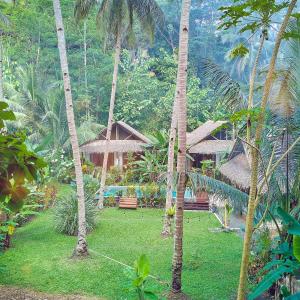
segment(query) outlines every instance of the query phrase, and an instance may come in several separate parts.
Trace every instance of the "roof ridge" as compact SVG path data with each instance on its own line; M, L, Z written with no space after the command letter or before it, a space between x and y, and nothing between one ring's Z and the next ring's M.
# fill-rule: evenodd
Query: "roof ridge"
M214 131L223 125L230 122L226 121L222 121L222 120L215 121L211 120L207 120L206 122L201 125L191 132L187 134L187 143L190 147L202 141L207 137Z

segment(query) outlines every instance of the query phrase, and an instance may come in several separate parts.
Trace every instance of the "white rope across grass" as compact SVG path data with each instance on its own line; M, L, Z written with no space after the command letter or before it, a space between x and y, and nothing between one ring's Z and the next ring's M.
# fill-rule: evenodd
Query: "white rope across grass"
M108 256L100 253L94 250L90 249L89 248L89 252L102 257L114 262L118 264L131 269L134 270L134 267L133 267L122 262ZM157 277L150 274L149 273L149 277L155 280L161 284L164 285L168 285L169 287L169 283L165 282L161 280Z

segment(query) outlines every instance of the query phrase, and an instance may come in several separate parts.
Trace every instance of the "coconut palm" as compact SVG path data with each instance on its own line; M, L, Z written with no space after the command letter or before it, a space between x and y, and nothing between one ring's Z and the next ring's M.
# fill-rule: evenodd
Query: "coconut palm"
M31 64L25 67L18 67L16 70L15 75L19 83L20 83L17 89L14 84L6 81L4 85L7 97L7 102L11 108L15 111L18 117L18 121L13 124L16 128L30 128L27 133L28 141L34 144L38 143L43 137L51 135L50 143L52 148L56 149L66 144L68 137L66 130L67 126L67 122L66 113L64 108L64 104L61 100L63 96L63 91L60 82L52 82L50 85L43 76L37 76L37 72Z
M274 116L271 125L271 130L267 130L263 128L264 114L260 116L259 127L259 131L256 131L256 139L259 137L255 144L261 149L252 148L252 156L254 152L256 156L256 161L251 163L251 169L255 164L255 170L252 169L251 187L253 189L248 201L247 228L247 237L248 243L245 239L243 258L241 269L239 292L239 299L244 299L245 297L247 266L245 260L249 261L249 245L252 234L254 217L261 217L260 212L255 209L259 206L269 213L272 207L268 209L259 202L261 197L261 199L267 200L265 196L261 193L264 180L264 175L262 171L262 163L258 157L260 153L261 158L267 158L263 165L270 164L269 179L269 185L268 198L278 205L278 200L282 200L284 194L286 198L284 202L289 206L289 190L294 191L295 181L298 177L293 175L297 174L299 158L294 159L295 153L299 153L299 149L296 148L296 144L299 139L299 134L297 130L292 132L290 127L299 127L299 121L293 119L298 114L294 111L295 105L293 101L298 98L297 94L299 94L298 85L294 83L299 82L299 67L298 63L299 49L299 39L293 40L292 47L297 54L289 55L291 62L288 66L288 70L281 70L276 72L276 76L274 76L275 64L283 32L285 31L289 17L295 3L291 2L289 9L277 38L264 90L262 107L264 112L265 111L270 92L271 83L273 84L272 101L270 107ZM225 73L217 66L209 62L206 64L208 76L215 85L218 92L222 95L229 96L237 104L241 93L238 85ZM226 194L224 186L217 185ZM208 186L215 185L215 182L209 182ZM283 64L286 65L288 59L286 59ZM293 163L287 162L292 159L293 157ZM274 78L278 78L274 83ZM269 205L265 201L263 204ZM293 172L292 176L288 175ZM249 218L249 210L251 214Z
M262 146L262 157L271 157L273 152L274 161L285 153L299 138L300 134L300 126L299 111L300 105L299 101L300 93L299 84L300 74L299 70L300 48L299 38L289 40L283 54L284 57L283 62L276 71L276 78L273 85L272 94L270 101L270 125L265 131ZM300 147L298 143L281 162L270 178L269 189L270 199L272 199L272 207L280 205L288 213L293 205L297 204L299 197L298 198L299 189L297 188L299 177ZM288 33L293 33L299 36L300 30L300 25L299 21L293 21L290 24Z
M49 82L45 76L37 76L37 70L31 65L21 67L17 67L15 73L18 84L17 89L14 82L5 81L4 86L7 98L6 101L17 116L17 121L8 125L15 128L24 128L28 129L27 134L28 141L32 144L38 144L46 135L49 139L49 145L53 151L62 147L66 150L70 150L70 142L67 125L67 118L64 106L63 97L64 92L61 83L57 81ZM83 143L90 139L94 139L97 135L102 126L94 122L92 118L81 123L77 131L79 143Z
M180 25L179 47L177 79L176 86L176 96L177 100L175 100L177 111L178 133L178 150L177 163L178 181L177 188L176 211L174 243L174 250L172 264L172 283L170 297L172 300L174 295L181 293L182 258L183 254L182 242L183 238L183 211L186 176L186 135L187 119L186 96L187 75L188 53L189 27L189 21L191 0L182 0L182 9Z
M135 40L134 29L134 19L136 18L139 22L143 31L149 35L152 41L154 35L155 27L159 20L162 20L163 14L155 0L124 0L120 1L114 0L103 0L100 4L97 16L97 20L100 30L101 35L105 40L105 44L111 39L115 48L114 68L110 103L106 139L106 147L104 153L98 207L103 208L104 192L107 173L108 151L108 144L111 138L111 134L117 86L118 70L120 61L121 49L123 37L125 37L128 44L133 44ZM84 18L88 15L92 7L97 5L98 1L94 0L77 0L75 7L75 16L77 20Z
M259 159L259 152L260 144L263 132L265 117L265 111L270 94L273 80L276 62L280 46L290 18L297 1L298 0L292 0L290 3L287 11L277 36L266 79L264 87L258 120L255 132L255 144L257 147L251 147L251 170L250 191L248 203L248 207L246 221L245 234L242 258L237 300L244 300L246 295L247 283L247 275L250 253L250 247L253 229L253 223L255 211L257 204L258 171Z
M278 3L274 0L259 4L257 1L251 1L244 3L220 8L224 13L221 17L224 21L220 27L227 29L231 27L235 28L238 23L242 24L239 33L243 34L250 29L252 37L256 32L260 33L259 43L257 53L250 42L251 51L249 56L249 50L245 47L244 42L240 43L231 51L229 53L230 60L239 56L240 64L243 66L242 69L243 74L248 59L251 68L249 84L248 105L248 110L253 109L253 103L255 87L255 81L258 68L260 62L265 41L268 40L269 30L273 22L273 17L286 7L287 3ZM248 114L247 121L247 142L251 143L251 125L250 114ZM247 20L244 21L245 14L247 14ZM239 40L241 37L239 34L238 36ZM247 41L249 39L242 38ZM254 55L250 54L254 53Z
M3 100L4 98L3 85L3 36L5 36L4 30L0 29L0 100ZM10 25L10 22L7 16L5 15L0 11L0 23L1 27L6 27ZM2 8L1 6L0 8Z
M168 212L172 206L172 202L174 185L174 170L175 146L177 130L177 104L176 106L177 101L176 94L175 96L175 100L173 106L173 110L172 114L171 125L169 135L168 157L167 170L167 190L166 194L165 213L162 233L161 233L163 237L167 237L171 235L171 220L170 216Z
M61 11L60 0L53 0L54 13L55 17L57 33L58 43L58 47L60 56L61 68L63 76L64 88L66 103L66 109L70 136L75 168L76 183L77 187L78 207L78 239L77 244L73 253L74 256L84 256L88 255L88 251L86 239L86 231L85 208L84 187L79 148L74 116L73 104L69 72L68 68L68 64L64 31L63 21Z

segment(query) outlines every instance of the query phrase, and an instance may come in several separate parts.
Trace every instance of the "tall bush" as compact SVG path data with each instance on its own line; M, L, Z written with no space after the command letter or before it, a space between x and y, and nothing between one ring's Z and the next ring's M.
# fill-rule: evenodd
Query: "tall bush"
M78 203L76 193L74 190L70 190L70 192L60 195L57 201L55 208L55 228L58 232L74 236L78 234ZM88 197L85 201L86 219L86 226L87 232L92 231L95 227L95 218L96 212L95 205L92 198Z

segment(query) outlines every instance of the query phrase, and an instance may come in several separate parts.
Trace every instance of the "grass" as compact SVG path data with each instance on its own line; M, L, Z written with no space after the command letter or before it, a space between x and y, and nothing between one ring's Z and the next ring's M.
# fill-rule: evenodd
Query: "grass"
M76 242L76 238L62 235L55 232L51 210L44 213L23 228L18 229L13 241L13 247L1 257L1 264L5 264L5 272L0 278L0 284L13 285L31 288L39 291L51 293L96 295L109 299L136 299L135 294L127 289L130 285L128 280L124 273L124 267L97 254L95 252L108 256L129 265L133 265L134 260L141 254L146 254L151 262L151 274L158 277L163 281L169 283L171 276L171 264L173 245L173 239L162 239L160 235L162 224L163 211L156 209L139 209L135 211L121 210L111 208L100 212L97 221L98 226L88 237L88 243L92 253L90 258L83 260L73 260L69 258ZM183 291L194 299L215 300L230 299L234 296L237 285L242 242L240 238L233 233L213 233L208 230L220 225L213 214L202 212L186 212L184 228L184 256L183 279ZM149 279L148 285L151 290L160 294L168 290L167 286L157 282L153 279Z

